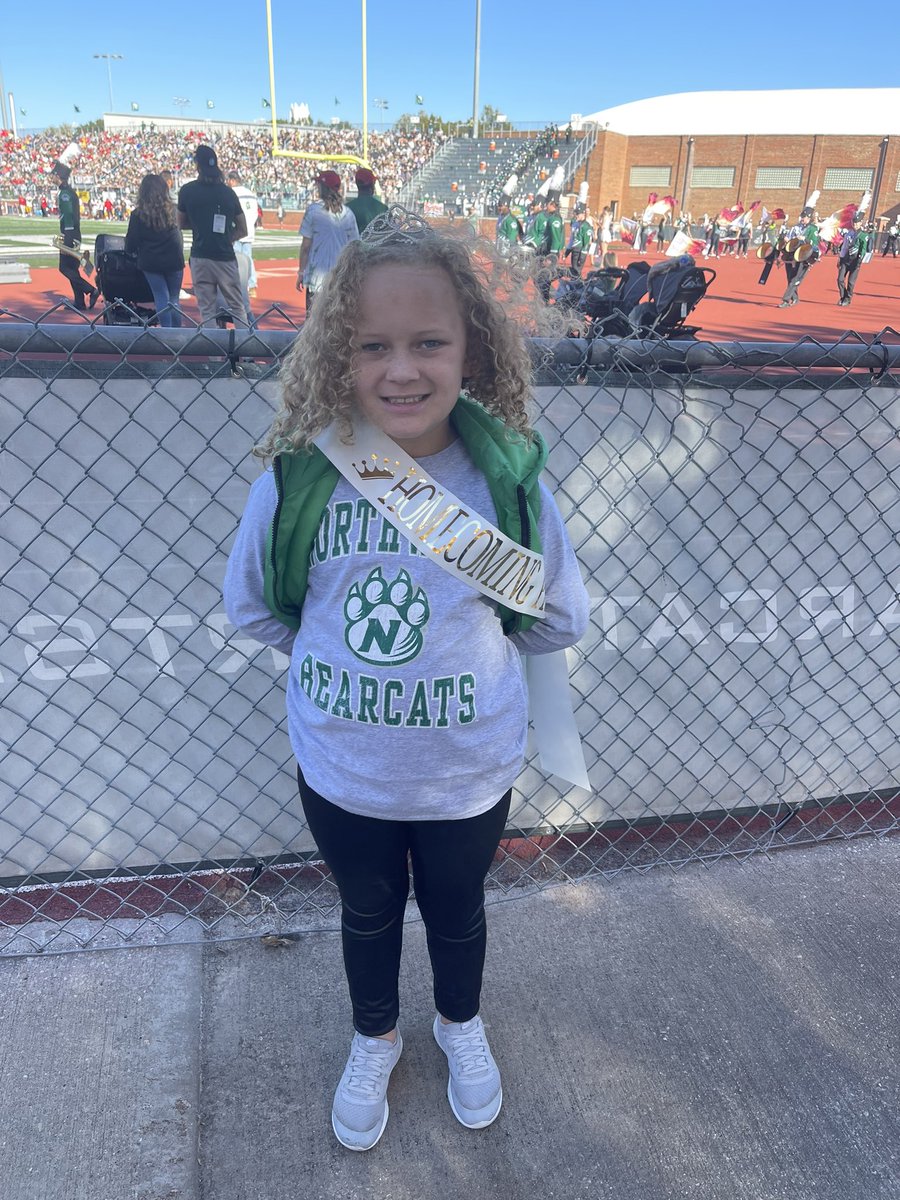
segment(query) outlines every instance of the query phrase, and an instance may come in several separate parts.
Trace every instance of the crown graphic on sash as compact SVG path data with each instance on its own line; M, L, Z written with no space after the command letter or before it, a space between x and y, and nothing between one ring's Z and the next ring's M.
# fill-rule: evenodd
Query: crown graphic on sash
M388 479L393 479L395 472L386 466L382 468L376 467L370 467L364 459L360 464L352 463L354 469L361 480ZM384 463L387 464L389 460L384 458Z

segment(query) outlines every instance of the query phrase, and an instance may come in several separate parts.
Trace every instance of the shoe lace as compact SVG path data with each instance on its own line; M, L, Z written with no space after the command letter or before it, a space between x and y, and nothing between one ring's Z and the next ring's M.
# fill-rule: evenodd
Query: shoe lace
M448 1038L449 1046L459 1075L467 1076L483 1072L489 1068L488 1052L485 1038L480 1028L471 1031L456 1033Z
M377 1054L368 1050L364 1043L357 1043L351 1053L348 1065L348 1077L344 1085L345 1090L353 1092L368 1098L377 1098L390 1061L390 1054Z

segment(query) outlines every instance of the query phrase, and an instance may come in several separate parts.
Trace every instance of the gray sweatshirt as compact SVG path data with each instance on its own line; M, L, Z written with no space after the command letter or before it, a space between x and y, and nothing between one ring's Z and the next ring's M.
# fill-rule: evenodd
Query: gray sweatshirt
M268 471L253 483L227 568L223 592L230 622L254 639L282 650L292 658L286 692L291 745L309 785L331 802L355 814L400 820L469 818L488 810L515 781L523 763L527 725L527 693L519 653L544 654L576 643L587 627L588 601L577 562L552 495L543 484L539 531L545 563L546 616L526 632L504 637L495 604L415 550L346 480L340 478L320 522L299 631L295 633L273 617L264 602L264 551L277 500L273 475ZM493 523L497 518L486 481L459 441L423 461L432 476Z

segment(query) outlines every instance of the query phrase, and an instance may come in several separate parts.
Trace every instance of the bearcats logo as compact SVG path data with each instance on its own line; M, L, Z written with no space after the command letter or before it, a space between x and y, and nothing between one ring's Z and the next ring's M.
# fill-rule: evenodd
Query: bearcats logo
M409 662L419 654L423 645L423 628L431 615L426 593L420 588L416 588L409 573L403 568L391 582L385 580L380 567L375 567L361 583L354 581L343 604L346 621L345 640L352 652L365 663L376 666L395 666Z

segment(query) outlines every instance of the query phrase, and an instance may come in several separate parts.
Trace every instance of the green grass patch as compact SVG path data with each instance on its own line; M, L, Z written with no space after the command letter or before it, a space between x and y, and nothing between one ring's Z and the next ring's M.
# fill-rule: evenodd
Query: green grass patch
M59 233L58 218L2 216L0 220L0 260L7 261L25 262L32 268L56 266L58 252L51 244L51 238ZM299 253L299 236L297 230L264 228L258 231L254 256L257 261L296 260ZM127 222L83 220L81 224L83 246L93 252L95 237L101 233L125 235ZM186 257L190 249L190 234L188 230L185 237Z

